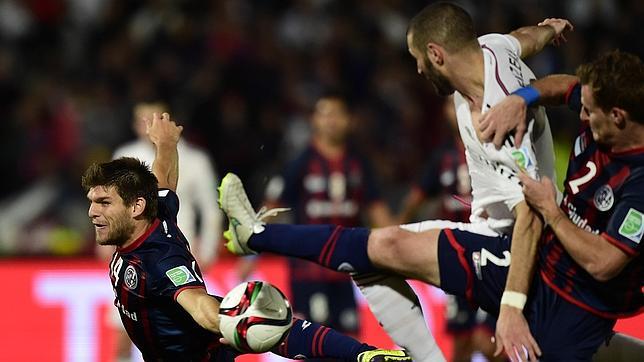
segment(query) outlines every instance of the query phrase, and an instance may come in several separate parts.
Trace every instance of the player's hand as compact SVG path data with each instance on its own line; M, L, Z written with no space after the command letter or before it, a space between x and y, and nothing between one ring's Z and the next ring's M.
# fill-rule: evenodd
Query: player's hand
M558 46L568 41L567 40L564 34L566 30L573 31L574 29L573 25L566 19L552 18L548 18L537 24L540 26L544 26L548 25L552 27L555 31L555 35L551 43L556 46Z
M546 222L550 223L559 213L559 208L556 201L556 194L555 187L551 179L545 176L538 181L531 178L528 174L523 171L520 171L518 176L523 185L522 188L526 201L543 216Z
M509 95L481 116L479 123L479 129L482 140L486 142L492 142L498 150L501 148L508 134L514 130L515 145L519 147L527 128L527 121L526 117L527 107L525 101L522 97L514 95Z
M151 142L157 146L166 144L175 145L177 144L181 135L183 128L182 126L177 126L175 122L170 119L170 115L164 112L163 114L153 113L152 119L144 118L146 125L146 132Z
M521 310L511 306L505 305L501 305L499 317L497 321L495 336L496 349L493 356L499 356L504 350L511 361L536 361L541 354L541 350L530 332L528 324Z

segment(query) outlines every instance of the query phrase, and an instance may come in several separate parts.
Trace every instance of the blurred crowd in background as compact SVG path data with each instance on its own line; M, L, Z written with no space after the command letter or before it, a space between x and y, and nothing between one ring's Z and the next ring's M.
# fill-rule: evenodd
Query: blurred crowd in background
M433 96L406 48L407 20L428 2L406 0L253 0L0 0L0 144L0 156L3 173L0 190L0 255L90 255L94 252L92 228L87 216L87 202L80 186L80 175L91 162L109 160L116 146L135 138L132 128L132 108L137 102L159 100L168 103L173 118L185 127L184 137L207 151L219 175L233 170L247 183L252 202L260 202L269 177L309 141L309 114L316 98L329 89L342 91L350 102L354 116L352 141L372 160L385 197L394 210L411 183L415 181L426 159L447 132L442 113L442 99ZM548 16L569 18L576 28L562 48L549 47L528 62L538 77L558 71L572 73L578 65L607 50L616 48L644 55L643 0L472 0L459 2L474 16L478 34L493 32L505 33L524 25L535 25ZM567 145L577 126L574 113L550 110L551 125L558 140Z

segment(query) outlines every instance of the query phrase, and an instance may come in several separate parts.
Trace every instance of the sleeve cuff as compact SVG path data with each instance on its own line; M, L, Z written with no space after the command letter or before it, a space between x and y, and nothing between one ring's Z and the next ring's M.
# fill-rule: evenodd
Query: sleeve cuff
M570 98L574 90L579 83L580 82L575 82L571 84L565 94L565 98L564 96L565 102L567 104L569 104Z
M189 286L183 287L179 289L174 293L173 297L174 301L176 301L180 293L188 289L207 289L203 286L197 285L192 285L194 286Z
M611 236L604 232L599 235L613 245L621 250L625 253L630 256L636 256L640 253L636 251L623 244L623 243Z

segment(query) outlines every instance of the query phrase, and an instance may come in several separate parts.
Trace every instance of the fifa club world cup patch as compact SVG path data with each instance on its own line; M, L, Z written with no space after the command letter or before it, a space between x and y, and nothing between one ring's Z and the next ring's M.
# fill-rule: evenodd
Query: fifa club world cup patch
M614 197L612 188L607 184L600 186L596 191L594 195L594 203L596 207L599 211L606 211L610 209L613 205L614 201Z
M534 163L531 159L528 149L525 147L520 147L520 148L511 152L512 157L519 168L523 170L528 170L532 167Z
M135 290L138 284L138 274L137 274L135 269L132 265L128 265L128 266L125 271L124 276L124 282L128 289Z
M180 286L192 282L196 280L192 273L188 269L187 267L182 265L183 266L178 266L173 268L169 270L165 273L175 286Z
M644 214L635 209L631 208L628 212L621 225L619 229L619 234L629 239L638 244L639 244L641 240L644 233Z

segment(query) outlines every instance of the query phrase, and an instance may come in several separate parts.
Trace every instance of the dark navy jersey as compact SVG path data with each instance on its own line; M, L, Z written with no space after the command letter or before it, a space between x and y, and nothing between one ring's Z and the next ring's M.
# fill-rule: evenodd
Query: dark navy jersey
M281 203L292 208L295 214L295 224L333 224L345 226L361 226L361 209L372 202L380 200L371 166L368 161L350 149L337 159L329 159L320 154L312 144L298 157L288 164L283 173L284 186L278 195L272 197Z
M565 190L561 208L575 225L585 230L599 235L633 258L616 277L606 282L599 282L576 263L550 229L546 229L544 246L540 251L541 274L546 283L564 298L598 315L609 318L615 318L636 314L644 310L644 296L642 287L644 279L641 244L644 233L644 148L617 153L604 149L594 141L590 128L586 126L578 136L572 150L565 183ZM579 97L579 91L572 90L571 97ZM578 101L570 100L571 105L579 104Z
M292 208L296 224L332 224L352 227L362 225L362 211L372 203L381 200L370 163L353 149L347 148L343 155L335 159L329 159L320 154L314 145L310 145L307 149L287 165L278 180L279 187L272 191L270 185L267 191L267 200ZM318 280L322 281L341 280L350 280L347 275L315 266L306 261L291 259L291 267L297 269L292 275L299 280Z
M175 193L166 189L159 189L158 217L144 234L127 248L117 248L110 264L110 276L115 293L115 305L118 309L124 326L130 338L142 353L145 361L199 361L207 359L209 347L214 348L218 339L216 335L200 327L193 319L176 301L177 295L186 288L205 288L202 276L197 264L189 249L188 243L176 224L179 201Z
M431 158L425 167L419 183L416 187L420 189L426 197L440 197L441 209L440 219L462 222L468 222L471 210L469 206L472 200L471 191L471 184L466 162L464 150L460 140L450 140L437 148L440 152L434 152Z

